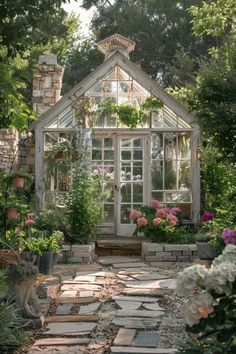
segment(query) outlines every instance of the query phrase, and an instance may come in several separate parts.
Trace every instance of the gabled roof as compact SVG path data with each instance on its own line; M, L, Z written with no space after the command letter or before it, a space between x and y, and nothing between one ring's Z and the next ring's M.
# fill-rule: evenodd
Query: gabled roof
M67 93L51 108L47 112L41 116L39 120L32 123L31 129L41 128L50 123L54 118L73 103L77 98L86 93L88 89L98 81L109 71L118 65L154 96L163 101L163 103L192 127L198 127L193 115L162 88L139 67L128 59L124 54L118 50L114 53L91 73Z

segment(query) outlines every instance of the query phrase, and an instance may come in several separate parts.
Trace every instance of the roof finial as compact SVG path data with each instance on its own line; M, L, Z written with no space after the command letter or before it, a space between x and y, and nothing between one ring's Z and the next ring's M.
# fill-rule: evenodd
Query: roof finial
M123 54L129 58L129 53L133 51L135 47L135 42L119 34L115 34L97 43L98 50L104 54L105 54L105 60L109 57L116 51L118 50L122 52Z

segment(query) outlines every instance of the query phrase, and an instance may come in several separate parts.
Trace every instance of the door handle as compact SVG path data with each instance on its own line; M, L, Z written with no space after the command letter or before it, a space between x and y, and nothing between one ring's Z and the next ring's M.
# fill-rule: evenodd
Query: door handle
M118 190L120 189L118 185L115 184L114 188L116 191L120 191Z

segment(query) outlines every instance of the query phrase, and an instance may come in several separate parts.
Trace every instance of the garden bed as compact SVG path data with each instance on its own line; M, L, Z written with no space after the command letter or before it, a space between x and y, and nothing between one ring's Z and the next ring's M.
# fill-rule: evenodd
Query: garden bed
M142 244L142 256L145 261L155 262L156 261L181 262L191 262L195 260L198 256L197 249L195 244L164 244L148 242L144 241Z

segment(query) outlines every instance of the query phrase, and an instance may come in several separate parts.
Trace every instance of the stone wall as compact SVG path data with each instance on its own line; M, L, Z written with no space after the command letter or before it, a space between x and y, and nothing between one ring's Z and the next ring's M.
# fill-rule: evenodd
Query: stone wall
M44 114L47 110L53 106L59 101L61 97L61 93L62 81L64 70L62 67L57 64L57 60L56 56L52 55L41 55L39 58L39 62L37 66L33 70L33 108L35 112L39 115Z
M142 257L147 261L154 262L158 261L177 262L191 262L195 260L198 256L197 249L195 244L160 244L148 242L142 242Z
M86 245L76 245L78 244L72 245L63 245L62 252L62 261L65 260L69 263L89 263L95 260L95 242L91 242L90 244Z
M19 140L19 134L16 130L12 129L0 129L0 170L8 170L10 169L13 162L15 166L18 162L18 156L17 152Z

